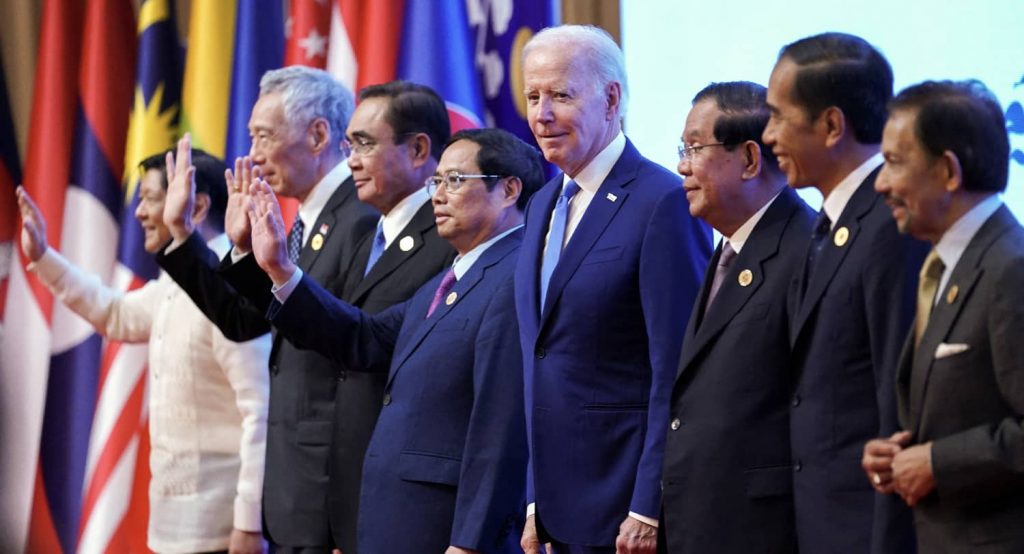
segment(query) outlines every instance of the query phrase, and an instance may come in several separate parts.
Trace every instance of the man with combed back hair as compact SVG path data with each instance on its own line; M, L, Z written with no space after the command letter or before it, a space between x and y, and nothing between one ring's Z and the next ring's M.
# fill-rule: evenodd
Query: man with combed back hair
M695 96L680 140L678 172L683 175L691 215L701 218L724 236L705 273L704 282L687 325L678 372L674 383L663 478L662 552L767 553L787 554L796 551L788 420L793 361L788 344L789 315L785 298L791 279L801 265L814 214L786 183L771 152L760 141L768 116L764 87L748 81L710 84Z

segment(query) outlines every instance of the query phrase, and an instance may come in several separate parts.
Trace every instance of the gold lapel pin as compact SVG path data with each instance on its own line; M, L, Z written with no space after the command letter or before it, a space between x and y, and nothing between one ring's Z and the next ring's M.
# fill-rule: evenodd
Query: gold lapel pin
M849 238L849 232L848 228L844 226L837 229L834 235L834 243L837 247L841 247L845 245Z
M446 305L451 305L456 301L458 296L456 292L453 291L447 296L445 301Z
M324 236L318 233L312 237L311 242L311 246L313 250L318 251L322 248L324 241Z
M949 289L947 295L947 303L950 304L954 303L957 298L959 290L957 285L953 284Z
M753 279L753 275L752 271L748 269L744 269L738 276L738 283L743 287L747 287L752 283Z
M414 244L414 239L410 236L405 236L400 240L399 245L400 249L404 252L408 252L413 248Z

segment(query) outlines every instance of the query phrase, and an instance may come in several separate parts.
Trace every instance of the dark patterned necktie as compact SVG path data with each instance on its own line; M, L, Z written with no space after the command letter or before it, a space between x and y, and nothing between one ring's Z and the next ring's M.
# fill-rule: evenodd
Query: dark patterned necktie
M302 247L304 224L301 218L297 216L293 222L293 226L289 233L287 242L288 246L288 252L289 258L293 263L297 263Z
M457 281L453 267L445 274L436 290L425 318L429 318L440 304L442 300L451 290Z

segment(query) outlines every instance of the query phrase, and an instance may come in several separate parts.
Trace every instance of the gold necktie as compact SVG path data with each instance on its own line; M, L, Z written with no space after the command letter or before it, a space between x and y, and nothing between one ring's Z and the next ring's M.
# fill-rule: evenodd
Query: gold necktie
M915 325L915 347L919 345L930 316L939 284L945 267L936 250L932 249L924 261L919 277L919 285L917 297L917 307Z

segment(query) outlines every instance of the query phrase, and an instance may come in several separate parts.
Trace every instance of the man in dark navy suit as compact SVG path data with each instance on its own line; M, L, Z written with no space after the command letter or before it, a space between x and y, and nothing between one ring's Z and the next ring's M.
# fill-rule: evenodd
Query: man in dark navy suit
M787 290L794 273L802 265L814 213L787 185L774 157L760 142L768 116L764 87L747 81L711 84L696 95L683 131L679 165L692 215L703 219L724 236L705 274L703 287L690 317L673 391L663 479L662 552L769 553L796 552L789 431L789 413L792 361L788 340Z
M264 184L251 214L255 257L274 283L276 300L268 313L276 329L299 347L315 349L343 366L386 375L383 409L366 454L357 534L360 553L448 552L517 552L525 507L526 443L521 361L511 280L522 238L522 211L531 193L544 182L539 152L503 130L483 129L455 134L427 187L433 190L433 208L439 233L459 254L451 268L422 286L411 299L373 316L333 297L288 259L285 235L273 197Z
M828 32L799 40L783 48L770 77L767 96L771 115L762 139L772 148L791 188L815 187L824 198L804 260L788 292L791 317L790 342L795 358L795 382L790 411L794 498L799 551L816 553L913 552L910 514L905 505L873 493L860 468L861 451L866 440L896 432L895 369L900 348L913 316L917 270L926 250L923 244L899 234L883 200L872 188L882 161L879 149L887 101L892 97L893 75L887 60L872 46L857 36Z
M546 158L562 171L535 196L527 210L525 235L516 274L516 303L523 350L530 463L527 479L528 519L521 546L528 552L538 552L541 543L549 541L556 552L655 552L661 500L661 471L671 385L677 368L683 332L711 249L709 229L690 215L679 177L642 157L620 130L628 95L622 52L603 29L570 25L542 30L524 48L524 83L529 124Z

